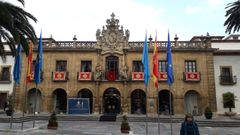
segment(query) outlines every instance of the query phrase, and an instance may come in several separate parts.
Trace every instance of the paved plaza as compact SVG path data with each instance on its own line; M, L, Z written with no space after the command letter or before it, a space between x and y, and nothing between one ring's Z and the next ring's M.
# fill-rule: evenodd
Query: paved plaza
M21 123L15 123L13 124L13 128L11 131L9 128L9 123L0 123L0 135L121 135L120 128L120 126L121 122L110 122L88 121L63 121L59 122L59 126L58 130L48 130L47 127L47 121L36 121L36 127L32 129L32 122L28 122L24 123L24 128L25 129L21 130ZM238 127L199 127L201 135L240 135L240 128ZM131 129L133 133L132 135L145 135L146 133L146 128L145 123L134 122L130 122ZM170 135L170 124L168 123L161 123L160 125L161 135ZM149 135L158 135L157 129L158 125L157 123L148 123L148 125ZM180 123L174 123L172 126L173 131L173 135L179 135L180 125Z
M72 121L59 121L59 126L57 130L48 130L47 127L48 120L37 120L34 129L33 126L33 121L24 122L23 130L21 130L21 123L13 123L13 127L14 128L10 129L10 123L5 123L0 121L0 135L121 135L120 129L121 121L113 122L101 122L96 120L90 121L80 121L76 120ZM229 127L215 127L211 126L200 126L199 128L201 135L240 135L240 130L239 126L235 127L230 125ZM131 135L146 135L146 122L129 122L131 129ZM233 118L226 117L220 116L215 115L211 121L213 122L221 120L225 123L230 121L235 122L240 122L240 116ZM148 122L148 135L158 135L158 123L154 122ZM170 123L165 123L160 123L160 135L170 135ZM181 123L172 123L173 135L179 135ZM198 121L208 121L202 116L197 116L194 118ZM0 118L11 118L3 113L0 113ZM145 116L137 115L129 115L129 117L134 117L137 119ZM22 113L16 113L14 117L16 118L21 117ZM183 118L184 116L180 116L174 115L173 118ZM50 114L41 113L41 116L49 116ZM161 118L168 118L168 116L161 115ZM96 117L100 117L97 114ZM61 115L64 116L69 116L67 115ZM87 115L83 117L88 117ZM93 116L95 117L95 115L90 115Z

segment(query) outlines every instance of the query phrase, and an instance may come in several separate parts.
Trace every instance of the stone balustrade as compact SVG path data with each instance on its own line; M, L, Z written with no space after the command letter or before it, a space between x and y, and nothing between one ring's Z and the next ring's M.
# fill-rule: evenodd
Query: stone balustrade
M43 42L43 48L50 48L48 49L55 48L63 48L61 49L67 48L65 49L72 48L77 48L84 49L82 48L89 49L95 49L96 45L97 47L97 42L93 41L62 41L58 42L54 41L55 42L47 41ZM211 48L211 46L208 46L206 43L198 41L191 42L187 41L177 41L177 44L174 43L176 42L171 42L172 49L173 48L183 48L188 49L205 48ZM144 42L128 42L129 47L130 49L143 48ZM158 41L157 44L158 48L166 48L167 46L167 41ZM154 45L154 42L152 42L152 45Z

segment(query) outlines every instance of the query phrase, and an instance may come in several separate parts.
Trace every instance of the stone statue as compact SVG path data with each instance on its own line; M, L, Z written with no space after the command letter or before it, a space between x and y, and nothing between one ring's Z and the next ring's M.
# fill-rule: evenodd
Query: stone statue
M102 75L103 74L101 65L98 63L95 69L96 73L95 75L96 79L99 79L97 80L101 79Z
M129 79L128 78L128 69L127 65L124 65L120 71L120 75L123 80Z

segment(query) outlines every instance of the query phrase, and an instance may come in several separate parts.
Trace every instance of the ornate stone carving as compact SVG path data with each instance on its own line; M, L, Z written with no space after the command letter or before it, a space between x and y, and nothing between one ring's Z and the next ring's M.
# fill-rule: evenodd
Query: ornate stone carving
M127 65L125 65L121 68L120 72L120 76L122 80L127 80L128 78L128 69L129 69Z
M97 45L96 48L97 49L101 48L101 52L102 54L111 53L116 53L123 54L123 49L129 48L128 47L128 42L130 34L129 30L125 30L125 33L123 30L123 26L120 27L119 24L119 20L114 18L116 17L115 16L112 12L111 19L107 19L106 22L107 23L106 28L106 30L104 26L103 25L102 32L99 28L96 32Z
M97 80L101 80L103 73L101 65L98 63L95 69L96 73L95 74L95 79Z

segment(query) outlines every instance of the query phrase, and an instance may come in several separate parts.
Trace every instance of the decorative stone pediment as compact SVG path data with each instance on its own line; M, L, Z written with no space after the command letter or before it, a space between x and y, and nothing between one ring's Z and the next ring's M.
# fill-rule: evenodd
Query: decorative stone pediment
M107 23L106 28L104 25L101 31L99 28L96 33L97 44L96 49L100 49L102 54L111 53L116 53L123 54L123 49L128 49L128 42L130 34L129 30L126 29L124 32L123 27L122 25L120 28L119 24L119 20L114 18L115 16L113 12L111 15L111 19L107 19L106 22Z

